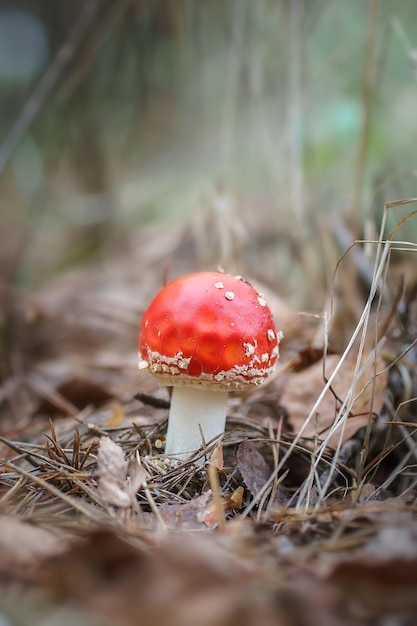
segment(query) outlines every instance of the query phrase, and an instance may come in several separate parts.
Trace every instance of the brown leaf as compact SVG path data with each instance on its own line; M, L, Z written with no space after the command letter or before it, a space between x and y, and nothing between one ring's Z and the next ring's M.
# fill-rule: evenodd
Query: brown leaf
M344 597L355 603L361 611L373 615L384 615L399 611L403 613L412 611L414 616L417 608L417 558L396 557L386 559L375 556L361 555L351 559L339 560L327 575L333 584L340 586L343 590Z
M188 530L205 528L207 527L203 519L199 518L199 514L207 508L212 501L212 494L210 490L194 498L189 502L182 504L162 504L159 508L159 513L168 526L173 528L190 529Z
M218 512L214 502L211 490L208 491L194 498L189 502L181 504L162 504L159 508L160 515L169 527L184 530L193 530L209 528L211 529L215 528L219 525ZM238 487L233 493L221 498L221 506L225 512L234 509L238 509L242 506L243 496L243 487Z
M295 433L299 432L325 385L323 377L323 362L322 360L301 371L289 373L282 377L281 383L283 390L281 398L281 403L288 413L288 422ZM387 379L387 371L380 374L372 381L375 366L372 361L354 387L354 397L358 396L352 407L351 414L345 425L342 442L348 441L357 431L368 423L370 410L374 416L380 412L384 402ZM303 430L303 437L314 437L319 433L322 438L326 437L326 432L333 424L340 406L339 399L342 403L347 396L353 384L356 362L356 355L351 353L347 357L332 383L332 387L337 397L329 390L324 396L317 409L317 419L312 420ZM328 355L326 359L326 375L328 379L340 360L340 355ZM341 431L339 430L333 434L328 443L329 447L337 447ZM378 357L375 371L381 372L384 368L384 363ZM370 381L369 385L363 388Z
M297 356L292 359L291 367L293 371L297 372L301 371L317 362L317 361L321 361L323 353L322 348L317 348L309 345L298 351Z
M0 517L0 576L11 576L27 578L34 574L37 568L46 558L58 555L66 548L66 542L50 531L13 517L4 515Z
M256 567L242 558L236 558L225 549L214 533L169 534L150 550L148 546L130 545L113 532L97 532L74 544L62 558L56 559L43 569L42 576L44 587L55 599L75 605L81 610L87 608L123 626L153 626L160 624L171 626L198 624L200 626L261 624L265 626L281 623L274 615L276 609L272 602L266 602L268 587L261 593L262 581L256 580L254 574Z
M106 427L108 428L120 426L123 422L126 416L125 413L125 407L121 404L114 404L111 408L111 414L110 418L106 422Z
M104 437L100 441L98 452L97 463L98 492L101 498L108 504L124 508L128 508L132 506L134 502L136 493L144 483L146 479L146 472L138 463L136 459L133 459L129 462L125 460L123 449L119 446L108 437Z
M264 486L271 474L271 471L265 459L257 449L254 443L248 441L244 441L239 446L237 453L237 465L243 480L250 491L255 496Z
M92 380L81 378L71 378L58 386L56 390L52 388L48 388L47 383L43 380L43 388L38 381L37 391L44 397L36 412L48 415L57 414L57 410L68 412L73 415L88 405L98 406L108 400L112 397L110 391L103 386L96 383ZM35 377L33 374L31 380L35 385Z
M133 501L134 500L138 491L142 489L145 485L148 478L148 475L144 467L140 464L139 459L135 457L131 457L128 462L127 473L127 479L126 490L130 495Z
M218 471L222 471L224 466L223 451L222 442L223 444L222 438L220 438L215 447L212 453L208 462L211 465L215 467Z
M208 505L205 510L200 511L197 516L198 521L204 522L205 526L211 529L217 528L218 526L222 527L219 520L219 511L213 499ZM233 493L221 498L220 505L224 512L226 512L235 509L240 509L243 501L244 490L242 486L239 486Z

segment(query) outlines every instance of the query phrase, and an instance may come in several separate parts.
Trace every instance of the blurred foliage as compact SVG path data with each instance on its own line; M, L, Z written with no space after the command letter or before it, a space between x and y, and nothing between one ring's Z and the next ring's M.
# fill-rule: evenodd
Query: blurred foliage
M378 1L372 64L373 88L370 100L362 97L369 2L336 3L329 0L241 0L196 2L192 0L75 0L71 2L40 0L2 1L0 7L0 93L0 150L45 73L66 45L73 55L42 102L38 114L15 146L0 181L1 226L7 240L0 258L4 275L17 284L26 284L50 272L85 260L147 221L164 220L187 224L199 207L201 188L206 184L224 183L238 198L256 198L256 203L266 203L266 220L278 233L282 225L304 238L316 229L320 215L351 208L357 189L356 167L366 109L370 116L370 132L366 151L364 185L360 214L363 218L375 212L377 221L385 201L415 195L415 174L415 151L417 86L414 47L417 41L417 20L414 0L404 0L394 6L387 0ZM81 26L89 7L95 15L75 49L71 50L71 32Z

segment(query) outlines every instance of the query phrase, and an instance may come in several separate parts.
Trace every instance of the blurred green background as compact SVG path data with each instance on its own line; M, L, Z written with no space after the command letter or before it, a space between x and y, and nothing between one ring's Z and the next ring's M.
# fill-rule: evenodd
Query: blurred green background
M237 218L249 239L264 241L272 234L277 245L292 238L302 243L320 239L322 225L335 213L351 221L356 236L363 235L363 225L369 217L378 222L385 201L416 196L417 84L417 8L415 0L352 0L348 2L325 0L76 0L70 2L45 0L5 1L0 2L0 194L2 243L0 253L2 283L16 287L33 286L52 274L124 248L132 233L154 222L191 228L208 197L233 198ZM261 256L252 255L247 263L262 264ZM279 254L271 271L281 271Z

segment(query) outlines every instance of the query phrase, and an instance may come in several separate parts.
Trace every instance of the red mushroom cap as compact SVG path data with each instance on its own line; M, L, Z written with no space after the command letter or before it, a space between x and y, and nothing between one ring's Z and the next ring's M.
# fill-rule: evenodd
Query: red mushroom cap
M278 348L280 337L275 328L271 312L264 299L244 278L216 272L202 272L184 276L171 282L158 293L143 316L139 343L140 369L148 367L162 385L191 385L221 390L240 389L265 382L273 370L279 355Z

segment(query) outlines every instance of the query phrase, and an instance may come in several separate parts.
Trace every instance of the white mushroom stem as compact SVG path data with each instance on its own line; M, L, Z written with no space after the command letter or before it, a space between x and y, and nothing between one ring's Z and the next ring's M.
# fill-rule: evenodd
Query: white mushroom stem
M179 386L173 388L168 425L165 453L181 458L186 458L199 449L202 443L207 443L215 437L224 433L226 418L228 393L224 391L213 390L202 390L195 387Z

